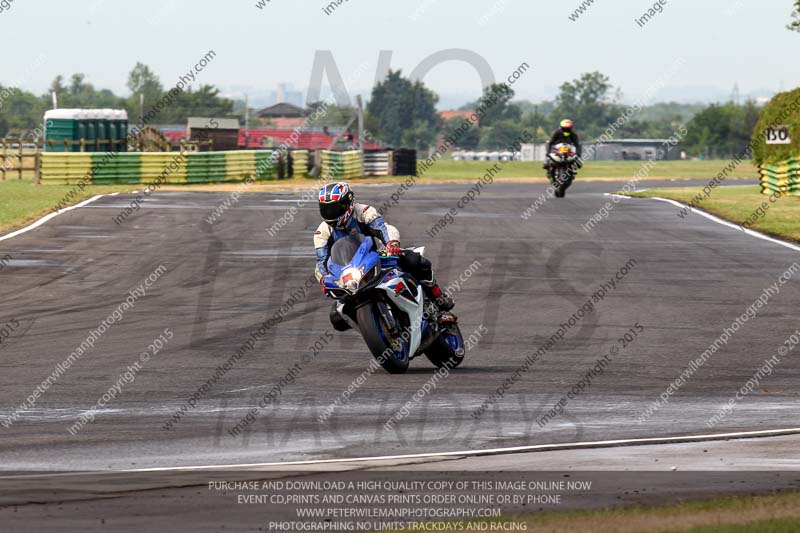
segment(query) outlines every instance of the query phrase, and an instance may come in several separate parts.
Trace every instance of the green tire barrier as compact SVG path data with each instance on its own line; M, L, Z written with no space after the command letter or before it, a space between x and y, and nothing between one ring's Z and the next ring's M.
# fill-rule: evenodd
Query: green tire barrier
M321 152L321 157L322 163L321 168L322 176L330 180L343 179L349 179L359 177L362 173L360 155L360 151L347 151L341 152L325 150Z
M760 173L761 177L760 181L763 194L771 195L777 192L792 196L800 196L800 160L791 158L777 164L772 165L768 164L763 164L759 166Z
M257 180L276 179L278 176L278 171L276 163L273 160L273 151L255 151L256 175Z
M109 153L92 153L92 175L91 182L94 184L136 184L140 183L140 177L142 173L143 163L142 153L119 153L116 157Z
M273 150L258 150L260 151L134 153L130 152L108 153L63 153L49 152L41 154L41 184L48 184L148 184L154 182L172 184L199 183L238 182L254 177L258 180L270 180L279 179L283 155L273 162Z

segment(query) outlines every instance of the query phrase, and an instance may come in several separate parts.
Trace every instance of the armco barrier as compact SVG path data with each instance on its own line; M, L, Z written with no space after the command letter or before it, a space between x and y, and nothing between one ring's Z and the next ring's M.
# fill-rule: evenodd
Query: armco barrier
M800 160L794 159L790 159L776 165L763 165L759 166L761 177L760 181L763 194L772 194L778 192L788 195L795 196L800 196Z
M76 184L80 182L96 184L133 184L158 182L171 184L240 181L253 177L258 180L278 179L282 156L273 161L273 150L253 151L203 152L170 152L70 153L47 152L41 154L41 184Z

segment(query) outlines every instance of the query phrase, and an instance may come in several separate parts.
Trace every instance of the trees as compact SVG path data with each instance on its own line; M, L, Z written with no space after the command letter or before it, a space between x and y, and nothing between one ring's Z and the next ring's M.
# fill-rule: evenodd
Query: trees
M550 138L550 133L554 127L551 120L546 115L548 108L551 113L554 106L550 103L546 102L541 106L533 106L531 111L525 114L521 122L523 127L534 134L533 142L546 142Z
M133 93L127 98L116 95L108 89L96 89L81 72L73 74L67 79L62 74L55 77L46 93L38 96L13 87L0 87L0 135L10 132L19 133L41 127L44 113L51 107L50 92L56 92L58 99L59 107L96 109L105 108L122 108L127 110L131 120L135 121L139 114L139 94L145 94L145 113L155 106L166 94L158 77L149 67L138 62L128 76L127 87ZM234 116L233 101L220 96L219 90L211 85L202 85L196 89L189 88L174 95L169 105L163 107L152 122L156 124L183 124L189 116L204 116L227 117Z
M374 87L366 110L372 119L370 123L376 126L379 135L388 145L399 146L407 142L426 147L432 144L441 123L435 107L439 97L419 81L414 82L402 77L400 70L389 72L385 80Z
M194 91L191 86L174 95L169 105L161 109L154 122L163 124L182 124L191 116L228 117L233 115L234 101L219 96L219 89L211 85L201 85ZM128 75L127 87L132 93L123 106L127 108L130 117L135 117L139 116L140 100L140 95L144 95L145 109L145 114L162 99L165 94L164 88L158 76L145 64L138 62Z
M792 14L793 22L786 27L791 30L800 32L800 0L795 0L794 7Z
M409 129L404 130L401 137L402 145L408 147L412 147L418 150L425 150L433 145L439 132L437 125L421 120L416 120Z
M144 94L146 100L154 100L160 97L163 93L163 87L157 75L146 65L138 61L129 74L126 85L132 94L132 97L136 97L138 106L138 99L140 94Z
M48 107L46 99L13 87L2 87L0 91L2 98L0 102L0 137L8 132L23 133L28 132L40 126L45 111Z
M490 127L502 121L519 121L522 115L520 107L516 104L511 103L516 93L505 84L493 84L484 88L483 94L477 103L475 109L482 109L483 113L480 122L481 126L486 126Z
M211 85L201 85L196 91L189 87L182 92L176 94L172 104L164 107L156 119L157 123L168 124L182 124L191 116L222 117L230 117L233 113L233 101L219 96L220 90ZM156 105L157 99L149 102L149 106Z
M309 126L319 128L326 126L329 127L341 127L345 125L357 116L356 108L348 106L342 106L322 101L314 102L308 104L309 109L315 111L320 110L317 114L317 118L313 120L309 120Z
M442 131L443 136L447 139L451 139L455 141L454 145L461 149L472 150L477 149L480 142L480 132L477 126L473 125L464 126L466 119L462 117L454 117L445 121Z
M711 157L728 157L741 153L748 146L752 132L759 118L759 111L754 102L749 101L742 105L737 105L733 103L723 104L713 104L696 115L687 125L688 132L683 141L684 148L691 155Z
M556 106L551 117L554 124L565 118L571 118L579 129L584 132L584 138L596 137L621 115L624 110L623 106L616 103L619 93L614 88L607 76L599 72L584 73L580 78L564 83L560 86L560 92L556 99Z
M58 76L52 81L51 88L57 94L60 107L71 108L116 108L124 106L124 99L113 94L113 92L106 89L98 90L91 84L86 81L86 76L81 73L75 73L70 78L69 86L63 86L63 76ZM49 103L50 99L48 94L42 96L45 103Z
M509 120L502 120L489 127L483 127L481 133L480 148L487 150L505 150L514 143L518 143L523 133L523 127L519 121Z

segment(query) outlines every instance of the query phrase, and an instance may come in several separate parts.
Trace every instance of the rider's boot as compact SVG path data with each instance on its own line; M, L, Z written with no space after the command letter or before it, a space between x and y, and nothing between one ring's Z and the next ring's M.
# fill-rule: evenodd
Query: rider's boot
M453 299L448 296L438 285L435 281L435 278L430 281L421 283L428 296L436 305L440 311L451 311L455 305Z

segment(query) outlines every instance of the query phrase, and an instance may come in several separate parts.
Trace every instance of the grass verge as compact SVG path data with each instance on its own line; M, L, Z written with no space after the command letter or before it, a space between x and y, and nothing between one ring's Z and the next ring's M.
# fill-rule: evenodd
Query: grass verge
M749 228L780 238L800 243L800 197L784 196L771 203L769 195L760 194L760 186L726 186L713 189L711 196L694 203L696 207L739 225L750 222ZM636 197L658 197L671 199L688 204L703 190L699 187L680 187L653 189L629 194ZM687 217L696 216L690 213Z
M729 165L730 161L712 160L689 160L685 161L657 161L645 179L710 179L716 176ZM602 161L596 162L588 161L579 174L579 179L614 179L626 181L631 179L643 169L644 161ZM483 161L462 161L440 160L424 173L424 177L435 178L451 178L476 179L483 175L495 162ZM504 165L498 179L511 178L546 177L541 162L512 162ZM729 179L758 178L758 171L749 161L745 161L729 175Z
M30 179L15 179L0 180L0 232L4 232L27 224L54 210L57 205L73 187L65 185L36 186ZM97 194L128 191L132 190L132 185L124 186L94 186L88 187L83 191L78 191L72 200L73 204L81 201Z
M440 531L462 531L467 533L485 531L526 531L530 533L572 533L576 532L609 533L632 533L649 532L672 533L684 532L701 533L787 533L800 531L800 492L765 496L733 497L654 508L633 508L524 515L510 516L501 520L481 520L470 522L436 523L449 528ZM505 528L497 525L507 523Z

